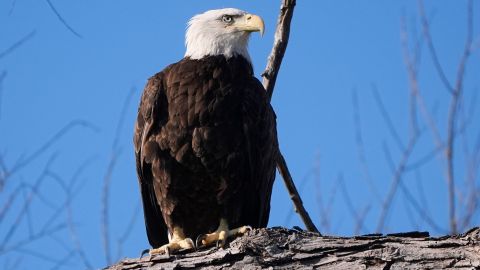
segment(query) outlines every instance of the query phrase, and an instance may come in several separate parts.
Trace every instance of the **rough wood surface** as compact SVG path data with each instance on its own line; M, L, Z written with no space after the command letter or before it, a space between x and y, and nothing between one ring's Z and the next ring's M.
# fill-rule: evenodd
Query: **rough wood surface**
M430 237L424 232L416 232L387 235L370 235L347 238L343 237L319 236L315 233L280 228L256 229L243 236L232 241L226 249L213 248L169 256L162 255L137 259L125 259L106 269L114 270L139 269L181 269L185 268L208 269L355 269L480 269L480 228L475 228L462 235L438 237Z

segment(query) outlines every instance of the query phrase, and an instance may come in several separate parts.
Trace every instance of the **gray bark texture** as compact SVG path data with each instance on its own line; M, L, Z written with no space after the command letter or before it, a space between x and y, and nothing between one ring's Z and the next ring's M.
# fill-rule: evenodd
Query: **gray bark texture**
M172 255L160 255L135 259L125 259L112 266L105 268L110 270L145 269L253 269L480 269L480 228L473 228L464 234L451 236L437 237L431 237L425 232L414 232L384 235L369 235L350 237L322 236L309 232L276 227L267 229L256 229L230 242L225 249L212 248Z

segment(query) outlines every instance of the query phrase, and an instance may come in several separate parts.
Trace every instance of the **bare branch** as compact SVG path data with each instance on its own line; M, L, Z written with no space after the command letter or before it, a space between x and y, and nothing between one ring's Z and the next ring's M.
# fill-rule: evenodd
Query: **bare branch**
M325 209L326 207L326 213L325 217L332 217L333 205L334 201L337 196L336 195L340 185L340 180L341 179L337 178L335 183L331 189L329 193L329 197L326 204ZM328 229L329 231L333 233L336 233L329 228ZM324 219L323 215L322 217L319 217L323 220ZM332 221L328 221L329 226L331 222ZM335 228L338 228L336 225ZM319 195L320 197L320 193L319 191ZM325 194L324 191L323 194Z
M421 157L417 160L412 162L407 165L406 166L405 171L413 171L418 169L429 162L437 156L442 149L437 148L433 149L433 150Z
M103 246L107 265L110 265L112 262L110 242L109 214L109 204L110 188L112 179L112 175L118 158L120 154L120 150L118 146L119 139L124 122L127 110L134 94L136 90L135 88L131 88L125 99L116 128L114 140L112 145L111 156L104 178L103 184L101 204L101 225Z
M456 125L459 109L459 104L462 98L464 76L467 62L469 58L472 46L473 36L473 1L469 0L467 8L467 36L464 47L464 51L458 67L456 82L455 87L451 92L452 96L448 116L447 139L445 154L447 166L448 202L449 200L449 213L450 229L452 234L457 233L457 228L455 194L455 177L453 160L454 162L454 146Z
M76 127L81 127L90 129L94 131L98 131L98 129L92 124L86 121L82 120L73 120L61 129L44 144L32 154L18 163L7 173L6 178L7 178L26 166L37 158L47 150L60 139L72 129Z
M123 246L133 230L134 226L138 219L138 216L140 212L140 205L138 202L137 205L133 211L133 212L129 221L124 231L118 239L118 245L117 260L121 260L123 251Z
M280 152L277 159L277 167L280 173L283 178L285 183L291 199L293 202L295 207L295 211L299 214L306 227L308 231L319 232L310 218L307 212L303 206L303 203L294 184L293 180L291 176L283 156Z
M399 185L402 179L406 164L409 159L417 140L417 137L412 137L409 142L406 149L403 152L400 162L396 166L395 172L392 178L392 182L388 193L383 203L379 220L378 222L376 231L379 232L383 231L387 215L390 210L390 207Z
M73 254L76 251L72 250L66 254L61 260L59 260L57 264L52 267L51 270L55 270L65 266L70 259L71 259Z
M115 152L111 154L111 158L109 163L104 177L104 181L102 191L102 198L101 203L102 207L101 212L101 219L102 239L105 256L107 265L110 265L112 263L110 241L109 213L109 205L110 185L113 172L119 153Z
M31 218L30 207L27 207L25 213L26 211L26 216L28 232L29 237L31 237L33 234L33 229L32 222ZM23 189L23 197L24 201L27 201L28 196L26 192L26 189Z
M299 190L301 193L304 189L306 183L309 178L314 172L314 170L312 169L310 169L299 182L300 182ZM283 223L284 224L289 224L293 215L295 212L295 210L293 206L287 215Z
M31 191L33 192L30 192L27 198L24 202L21 209L18 213L17 217L6 233L4 238L0 244L0 252L2 252L5 248L11 238L15 233L19 226L19 225L28 211L29 208L34 198L34 196L35 192ZM40 186L45 178L45 174L48 169L54 160L56 156L52 156L48 161L42 173L35 183L33 189L33 190L37 191Z
M313 172L313 176L315 187L315 197L317 204L319 214L318 215L320 219L320 223L319 225L321 230L325 232L330 230L330 216L323 202L322 186L321 169L321 160L320 155L321 154L317 153L315 159L312 171Z
M41 230L41 231L36 233L30 237L28 237L22 240L18 241L14 244L10 246L7 246L0 248L0 255L16 250L24 246L33 242L49 236L50 236L55 233L63 230L67 228L67 225L63 223L54 226L45 230Z
M379 192L375 185L370 173L365 154L365 149L362 135L362 131L361 127L362 125L357 92L357 91L353 89L352 95L352 99L354 115L355 134L355 138L357 149L358 157L362 171L364 177L362 178L366 181L369 188L375 199L379 202L381 201L381 197Z
M428 47L436 70L442 82L446 88L450 93L453 93L454 89L451 84L447 78L438 58L434 45L430 32L430 28L429 23L426 16L423 3L423 0L418 0L418 8L420 16L422 22L423 32Z
M408 188L406 188L404 184L401 182L399 182L399 186L408 203L410 204L420 217L423 220L437 232L440 233L445 233L446 231L445 229L440 227L431 217L428 211L418 203L414 196L411 193Z
M408 44L409 42L407 29L404 16L401 20L401 37L404 60L408 73L410 93L410 123L412 132L411 136L419 136L418 126L416 116L417 107L419 107L422 115L425 119L435 139L436 149L443 149L444 145L436 124L426 105L419 88L417 75L418 73L418 67L417 69L419 54L421 52L418 45L416 45L415 54L416 55L411 56ZM424 25L428 26L428 22L426 18L424 18ZM417 44L420 44L422 39L416 41Z
M44 254L37 250L33 250L24 248L19 248L15 250L15 251L20 253L24 255L28 255L32 257L35 257L48 262L55 263L57 263L56 264L60 262L60 260L56 259L55 258Z
M384 120L387 125L388 129L389 130L397 145L400 150L401 151L405 151L405 147L393 124L393 123L382 101L377 89L376 85L372 85L372 91L374 95L376 103L379 108L381 112L381 114Z
M291 20L292 20L294 8L296 4L296 0L282 0L279 17L277 23L277 28L275 34L274 44L268 60L266 68L262 75L264 77L263 81L263 85L267 92L268 99L271 100L276 80L288 42ZM300 215L308 231L318 232L318 231L303 205L290 173L280 149L278 151L277 168L282 176L285 184L294 204L296 210Z
M63 184L63 185L67 194L65 203L65 207L67 215L67 222L70 233L70 235L74 245L72 252L77 253L84 265L85 269L94 269L94 268L88 259L86 253L83 248L75 226L73 216L72 203L74 196L75 192L74 188L76 183L83 172L92 162L94 160L90 158L85 161L74 173L67 187L64 182L61 178L59 179Z
M1 120L2 112L2 106L3 88L3 82L7 75L7 73L6 71L2 71L0 74L0 118ZM2 180L4 179L0 178L0 192L2 189ZM1 174L0 177L2 176Z
M36 30L34 30L22 38L4 51L2 52L0 52L0 58L1 60L4 56L5 57L13 52L21 46L26 42L32 38L36 34Z
M8 15L12 15L15 7L16 5L17 0L13 0L9 11Z
M288 43L290 31L290 26L293 15L294 9L296 4L296 0L282 0L279 17L278 16L277 27L275 33L275 37L273 46L269 57L268 58L268 62L265 70L262 74L264 87L266 90L268 99L271 100L273 93L276 81L283 57L285 53Z
M357 209L355 207L347 190L346 186L344 182L343 175L340 174L338 177L340 185L340 189L342 193L345 202L350 213L355 220L356 225L354 231L354 235L358 235L360 231L364 230L364 219L367 212L370 207L367 204L366 210L367 208L366 212L365 209L362 214L359 214Z
M50 8L54 13L62 24L72 33L79 38L83 38L80 34L71 27L62 16L55 7L51 1L52 0L45 0L49 6Z
M17 197L25 186L22 184L21 184L16 187L16 188L10 195L9 197L3 206L0 212L0 224L1 224L4 218L10 209L14 202Z

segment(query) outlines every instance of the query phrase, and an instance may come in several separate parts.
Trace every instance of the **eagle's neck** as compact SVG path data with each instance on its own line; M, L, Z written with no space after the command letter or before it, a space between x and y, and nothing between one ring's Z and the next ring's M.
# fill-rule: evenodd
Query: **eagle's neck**
M228 59L237 56L241 56L251 63L249 52L248 54L248 43L250 34L246 33L240 36L238 35L219 35L214 31L197 30L193 24L188 30L186 36L186 50L185 57L192 59L201 59L208 56L216 56L223 55Z

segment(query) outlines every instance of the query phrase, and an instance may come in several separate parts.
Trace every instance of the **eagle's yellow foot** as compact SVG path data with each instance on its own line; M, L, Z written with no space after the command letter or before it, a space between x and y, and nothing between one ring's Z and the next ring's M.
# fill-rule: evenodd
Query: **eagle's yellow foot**
M195 247L193 240L191 238L187 238L185 239L176 241L172 241L169 243L160 247L155 249L151 249L149 252L150 255L160 254L164 254L169 255L176 252L176 251L183 250L194 249Z
M196 247L205 246L209 246L216 242L216 247L224 247L227 239L235 236L242 235L253 229L249 226L243 226L235 229L229 230L228 225L225 219L221 219L220 224L218 228L215 232L198 236L196 243Z
M155 249L151 249L149 252L150 255L160 254L164 254L169 255L176 252L176 251L183 250L195 249L195 245L192 239L190 238L185 238L183 231L181 228L176 227L175 226L174 231L169 243Z

